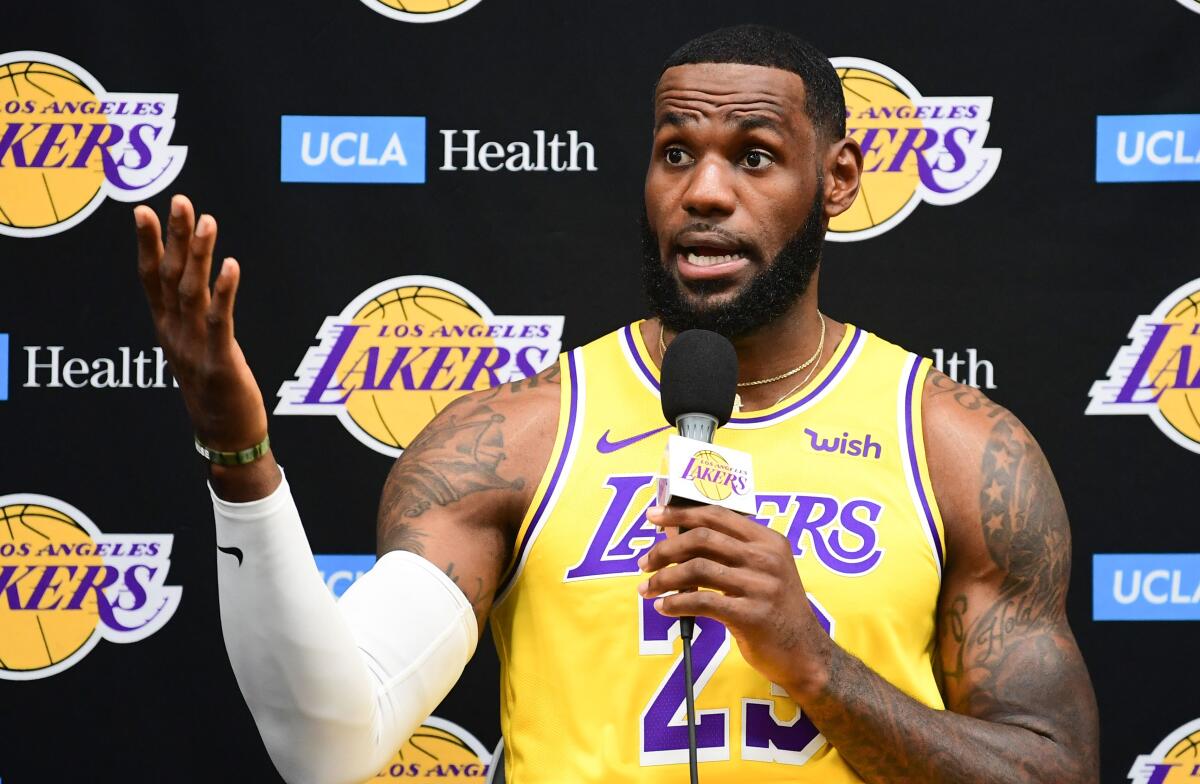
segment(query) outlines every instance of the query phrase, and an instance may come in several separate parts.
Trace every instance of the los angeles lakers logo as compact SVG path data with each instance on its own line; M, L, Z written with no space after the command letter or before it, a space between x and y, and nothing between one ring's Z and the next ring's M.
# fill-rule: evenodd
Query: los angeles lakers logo
M1138 756L1128 775L1131 782L1138 784L1192 784L1200 779L1200 719L1196 719L1170 733L1155 749L1151 754Z
M387 782L397 779L433 778L483 783L487 780L493 756L471 733L454 723L431 715L414 733L384 770L370 781Z
M170 619L178 606L182 588L165 585L173 536L161 534L103 534L81 511L60 500L40 494L0 495L0 680L33 680L55 675L80 662L102 638L115 643L135 643L159 631Z
M1178 0L1178 2L1186 8L1196 13L1200 13L1200 0Z
M1111 414L1147 414L1165 435L1184 448L1200 454L1200 277L1182 286L1166 297L1150 315L1138 316L1128 335L1132 342L1119 350L1108 371L1108 377L1094 383L1089 393L1091 400L1086 410L1088 415Z
M483 0L361 0L369 7L379 13L396 20L419 23L437 22L459 16L479 4Z
M684 470L683 479L690 479L698 492L706 498L715 501L725 500L735 492L744 493L745 478L736 473L722 455L710 450L701 450L692 456Z
M408 276L382 281L354 299L338 316L327 318L317 335L321 344L309 349L297 371L297 379L281 385L276 414L333 415L362 443L383 454L397 457L434 415L459 396L536 374L556 361L561 345L563 316L495 316L479 297L458 284L436 277Z
M923 97L907 79L887 66L860 57L831 58L843 87L847 110L847 133L861 144L865 164L857 199L848 211L832 219L826 238L836 241L856 241L878 236L900 224L922 202L940 206L956 204L974 195L990 181L998 165L1002 150L984 147L992 105L992 97Z
M0 55L0 234L18 237L42 237L65 231L86 219L108 197L125 202L141 201L165 189L175 178L185 162L186 147L170 146L178 95L107 92L87 71L67 59L43 52L19 51Z

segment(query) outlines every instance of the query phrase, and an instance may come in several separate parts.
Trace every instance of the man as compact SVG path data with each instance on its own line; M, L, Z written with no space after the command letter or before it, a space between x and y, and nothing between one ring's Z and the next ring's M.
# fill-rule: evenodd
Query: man
M1097 780L1097 721L1092 686L1064 615L1071 538L1059 491L1034 438L1010 413L876 336L826 317L816 307L821 240L829 219L847 210L857 195L863 154L846 135L841 87L826 57L789 34L744 25L701 36L673 54L655 91L654 141L646 181L643 273L655 315L570 353L537 377L461 398L436 416L396 463L383 490L378 519L379 564L334 607L317 578L286 485L266 445L267 420L260 393L233 337L232 309L240 268L226 259L210 296L207 284L217 225L180 197L173 200L166 251L153 212L139 206L140 269L158 331L213 469L223 624L234 669L272 757L288 781L352 781L370 776L449 690L490 616L502 665L502 718L510 782L683 781L686 758L676 618L695 614L699 754L704 782L1089 782ZM725 333L738 351L740 409L716 440L755 456L758 512L750 519L719 508L652 509L649 485L666 437L657 400L657 367L674 334L696 325Z

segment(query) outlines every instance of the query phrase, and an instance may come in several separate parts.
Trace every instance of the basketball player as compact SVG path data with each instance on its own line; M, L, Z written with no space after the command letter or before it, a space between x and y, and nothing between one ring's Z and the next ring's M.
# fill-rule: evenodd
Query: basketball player
M787 33L743 25L690 41L667 61L656 87L653 146L646 178L643 275L655 314L572 352L539 376L460 398L435 417L397 461L383 489L378 518L379 563L335 604L316 572L286 481L267 447L267 418L258 387L234 339L232 314L240 267L227 258L210 295L208 280L217 224L178 196L172 201L165 252L153 211L137 207L141 274L157 328L212 469L222 622L234 671L273 760L288 781L358 781L372 776L453 686L490 617L502 667L502 718L511 782L682 782L687 776L676 618L697 615L696 659L702 779L716 782L1092 782L1097 780L1097 717L1091 683L1064 614L1071 554L1067 516L1052 473L1032 436L1010 412L930 368L930 362L818 310L820 245L829 220L850 208L858 190L863 153L846 134L841 86L826 57ZM666 439L657 396L658 365L676 333L690 327L712 328L733 340L740 364L740 409L716 440L754 455L759 513L750 519L720 508L653 509L649 487Z

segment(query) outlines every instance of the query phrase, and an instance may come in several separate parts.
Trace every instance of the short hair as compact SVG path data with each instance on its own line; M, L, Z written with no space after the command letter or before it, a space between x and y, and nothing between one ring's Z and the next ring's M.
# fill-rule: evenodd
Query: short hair
M743 24L715 30L693 39L684 44L667 59L660 74L670 68L682 65L705 63L725 63L764 66L790 71L800 76L805 86L806 97L805 110L819 136L832 143L846 136L846 111L844 95L839 78L829 59L813 45L795 35L778 29L756 24Z

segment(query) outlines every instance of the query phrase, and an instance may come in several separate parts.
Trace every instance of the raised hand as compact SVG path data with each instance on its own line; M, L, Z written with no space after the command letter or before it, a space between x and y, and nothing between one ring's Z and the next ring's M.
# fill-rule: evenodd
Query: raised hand
M217 233L217 222L208 214L196 220L193 208L186 196L172 198L165 249L159 220L152 209L140 204L134 211L139 247L139 273L151 311L158 340L178 382L197 437L210 448L222 451L238 451L260 443L267 435L267 417L261 393L234 335L233 309L241 272L237 261L226 257L210 293L209 282ZM239 471L244 480L257 476L259 481L233 495L256 497L268 490L279 473L270 459L244 467L214 470L214 480Z

